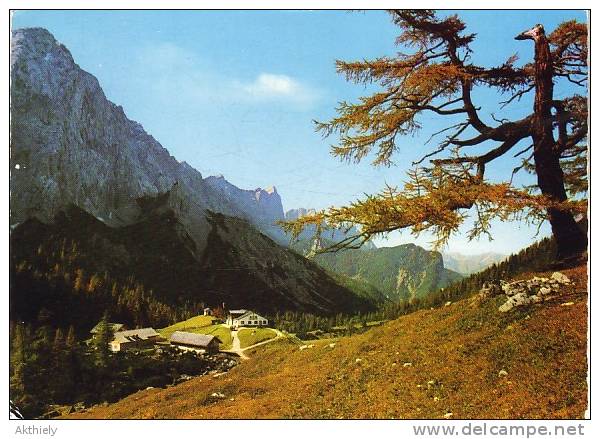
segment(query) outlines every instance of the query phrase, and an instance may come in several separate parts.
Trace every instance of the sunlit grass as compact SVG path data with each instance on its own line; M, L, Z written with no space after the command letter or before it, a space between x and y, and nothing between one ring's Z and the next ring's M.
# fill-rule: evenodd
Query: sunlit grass
M167 339L171 336L173 332L178 331L182 331L196 333L205 333L200 331L201 329L212 325L215 318L211 316L196 316L181 322L179 322L165 328L157 330L161 335Z
M514 418L570 419L583 417L587 406L587 326L586 267L564 271L575 283L554 300L504 314L497 312L503 297L479 300L475 297L457 301L448 306L418 311L369 329L363 333L334 340L316 340L307 342L303 348L286 339L262 345L248 352L250 358L220 377L200 377L167 389L142 391L114 404L74 415L78 417L105 418L266 418L408 418L417 419L449 417L453 419ZM243 329L240 336L248 343L253 329ZM209 398L215 392L226 396L220 399ZM205 333L222 330L204 326ZM561 306L566 302L573 302L572 306Z
M238 331L238 337L240 340L240 344L241 348L244 348L253 345L262 341L268 340L273 338L277 335L272 329L266 328L243 328Z

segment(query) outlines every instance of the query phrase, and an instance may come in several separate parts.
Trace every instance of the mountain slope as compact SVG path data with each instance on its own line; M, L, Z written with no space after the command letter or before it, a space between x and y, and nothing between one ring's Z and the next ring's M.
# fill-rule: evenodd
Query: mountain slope
M347 313L374 308L371 298L360 298L311 261L277 244L243 220L211 212L206 218L210 228L206 250L199 250L169 204L172 194L168 193L157 197L140 201L142 214L134 224L118 228L108 226L76 206L70 206L48 225L33 218L16 227L11 234L11 317L33 322L42 308L51 312L59 326L90 324L100 317L105 308L111 309L114 317L136 324L171 323L187 313L199 312L204 304L215 307L224 303L230 308L251 307L262 313L290 310L311 312L316 314ZM49 286L37 285L44 279ZM59 282L62 288L49 287ZM78 307L78 312L73 314L73 307Z
M117 403L70 415L74 418L204 418L208 419L299 418L364 418L427 419L431 418L472 419L564 419L583 418L587 405L587 285L586 266L564 272L576 283L553 301L518 309L506 314L498 312L498 306L506 299L501 296L479 303L474 297L435 309L419 311L355 336L340 338L332 348L329 341L316 341L312 349L299 350L297 346L284 342L271 344L256 350L247 361L218 378L202 377L170 388L141 391ZM215 392L226 396L222 399L210 397ZM574 302L569 306L561 306L566 302Z
M422 298L456 280L462 278L459 274L445 268L441 255L437 252L431 252L413 244L407 244L394 247L386 247L371 249L355 249L345 250L334 253L325 253L316 255L313 260L330 271L342 274L371 284L393 301L408 300L412 298ZM305 240L293 244L293 248L301 253L306 254L310 251L311 241Z

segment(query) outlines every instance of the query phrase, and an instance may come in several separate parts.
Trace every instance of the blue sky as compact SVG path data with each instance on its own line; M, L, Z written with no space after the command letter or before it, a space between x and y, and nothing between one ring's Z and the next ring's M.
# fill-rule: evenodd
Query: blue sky
M423 144L430 134L446 126L448 122L428 114L420 119L424 128L418 136L401 139L395 167L374 169L367 160L359 165L342 163L329 154L329 146L335 139L323 139L314 130L312 119L326 120L334 116L337 101L351 101L376 89L348 83L335 72L334 60L367 59L395 53L400 49L393 43L399 32L384 12L301 11L16 11L13 17L13 28L37 26L45 27L71 51L77 64L98 78L108 98L123 107L128 117L137 121L179 160L188 162L205 176L221 174L241 188L276 186L283 200L284 208L307 207L321 208L345 204L367 193L378 192L385 184L402 185L409 164L429 150ZM463 11L458 14L465 20L470 31L478 34L476 42L472 45L474 62L485 65L498 65L516 52L524 63L533 57L532 43L512 40L515 35L537 23L542 23L548 32L567 19L587 20L582 11ZM494 241L490 243L486 237L469 243L462 234L450 240L449 250L470 253L489 251L511 253L533 241L534 229L518 223L501 223L493 226ZM483 116L491 121L490 113L516 119L530 111L532 102L527 99L502 111L498 109L498 96L488 91L476 91L476 104L483 107ZM505 178L516 164L514 160L504 159L489 165L487 172L490 179ZM378 240L377 245L392 245L416 241L408 232L390 234L387 240ZM555 94L560 97L572 91L559 83ZM416 242L427 247L430 238L423 235ZM542 236L550 232L546 224L541 230Z

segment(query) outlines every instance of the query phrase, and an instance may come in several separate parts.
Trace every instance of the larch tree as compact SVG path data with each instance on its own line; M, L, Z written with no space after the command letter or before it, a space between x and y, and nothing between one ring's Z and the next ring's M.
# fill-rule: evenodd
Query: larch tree
M316 122L316 127L324 136L337 135L340 140L332 148L332 154L345 161L359 162L372 154L374 166L390 166L404 136L416 134L421 128L420 116L428 114L447 120L446 127L432 136L426 144L437 138L437 146L429 148L408 172L408 180L402 189L391 187L344 207L332 208L283 224L284 229L296 236L309 224L316 225L318 233L327 228L347 228L352 225L360 225L360 232L322 251L358 247L375 235L408 228L415 234L425 231L433 232L437 245L444 244L469 215L474 219L468 235L470 239L489 233L491 220L522 220L538 224L548 219L557 245L559 259L575 258L587 249L587 237L574 220L577 215L587 214L587 137L588 131L587 84L588 74L587 25L573 21L564 22L546 37L542 24L517 36L505 35L498 38L532 39L535 46L535 60L518 67L516 54L493 67L475 65L472 61L471 43L475 40L475 34L466 33L466 24L456 16L439 17L431 10L390 10L392 21L402 29L396 43L408 51L397 56L350 62L336 60L337 71L354 83L379 84L380 90L353 103L341 102L337 109L337 116L328 122ZM475 88L489 88L497 91L499 108L503 109L533 94L535 103L530 114L516 121L492 114L486 118L473 97ZM515 162L514 170L502 181L489 181L486 177L486 166L493 161L510 156ZM521 171L536 174L538 184L516 186L513 176ZM571 95L560 99L554 97L554 85L559 81Z

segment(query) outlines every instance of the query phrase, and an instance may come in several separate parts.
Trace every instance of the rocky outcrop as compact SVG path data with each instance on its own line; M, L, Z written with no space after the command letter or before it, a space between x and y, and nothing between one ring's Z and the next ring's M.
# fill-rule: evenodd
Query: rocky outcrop
M550 278L538 277L534 277L530 279L511 282L500 281L496 283L485 283L479 293L480 298L484 299L502 294L506 295L508 300L498 308L500 312L508 312L517 307L543 302L553 298L561 293L561 288L572 283L566 275L559 272L554 272Z

